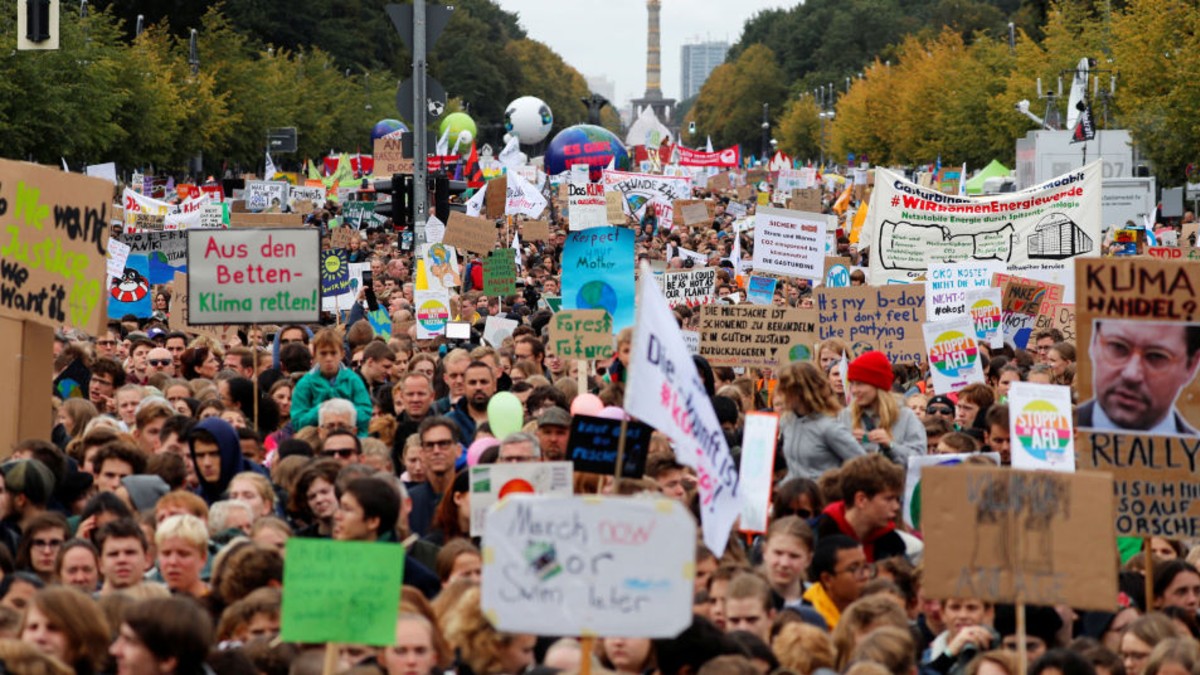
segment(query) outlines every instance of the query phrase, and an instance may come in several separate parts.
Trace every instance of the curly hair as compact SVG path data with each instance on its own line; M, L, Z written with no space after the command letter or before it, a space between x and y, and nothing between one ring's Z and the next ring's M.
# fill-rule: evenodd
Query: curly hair
M476 586L466 590L453 607L440 617L441 627L446 639L454 649L458 650L461 658L476 675L491 675L502 672L502 652L519 636L509 633L502 633L493 628L483 613L480 598L480 589Z

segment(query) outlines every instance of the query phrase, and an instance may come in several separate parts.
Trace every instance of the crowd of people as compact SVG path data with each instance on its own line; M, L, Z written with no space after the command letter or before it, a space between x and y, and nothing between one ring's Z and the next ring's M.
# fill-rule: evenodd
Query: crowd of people
M413 324L414 258L391 228L361 233L347 252L352 261L370 262L378 311L368 308L365 288L351 310L317 324L171 330L172 288L155 288L153 315L112 321L101 335L59 330L54 347L54 376L82 364L89 376L84 396L55 401L53 435L19 442L2 468L0 490L0 659L9 673L321 673L325 646L284 642L279 638L284 564L292 536L370 542L406 548L394 643L386 648L340 645L338 672L419 675L448 671L486 675L565 671L719 675L843 673L1014 674L1019 672L1015 610L977 598L928 599L922 589L922 539L899 519L908 457L967 452L977 462L1009 464L1008 387L1017 380L1072 385L1077 348L1055 329L1036 333L1025 348L983 349L986 379L951 396L934 395L927 373L833 339L816 346L815 358L770 371L713 367L693 357L735 458L746 413L767 409L781 413L770 521L763 535L735 534L719 557L697 542L693 624L674 639L605 636L597 640L505 633L490 625L480 605L481 542L470 535L469 465L566 460L572 409L584 394L620 408L630 378L631 329L615 335L615 357L588 363L560 358L548 349L549 298L559 296L567 216L553 199L551 240L522 242L519 294L505 298L483 296L479 257L464 259L462 279L452 296L453 315L474 326L469 340L419 339ZM1029 673L1200 673L1200 574L1183 542L1153 539L1153 597L1145 597L1137 544L1121 553L1126 564L1108 612L1076 612L1067 607L1029 607L1026 646ZM694 252L717 268L717 302L744 302L745 277L729 257L739 249L749 262L754 237L736 232L726 207L736 196L696 191L716 203L711 227L673 229L653 221L637 223L637 257L675 269L693 266ZM698 515L696 475L676 458L670 441L656 432L641 479L575 473L576 493L676 498ZM487 404L503 390L522 402L521 431L496 437ZM779 306L811 307L815 291L806 279L780 279L774 301ZM517 319L519 326L497 346L480 339L487 316ZM852 283L865 283L867 254L839 235L838 250L855 264ZM327 233L338 207L332 202L307 219ZM682 305L674 311L681 327L695 328L700 312Z

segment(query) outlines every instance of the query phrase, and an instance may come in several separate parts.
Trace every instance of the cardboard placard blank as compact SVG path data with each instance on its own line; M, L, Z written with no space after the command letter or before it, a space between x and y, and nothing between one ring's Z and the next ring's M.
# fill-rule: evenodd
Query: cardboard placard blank
M300 214L262 213L234 212L231 208L230 221L230 228L262 228L266 227L279 228L299 228L304 226L304 216Z
M332 248L348 248L351 242L360 239L358 232L350 227L343 226L334 228L330 230L330 244Z
M607 222L613 225L624 225L626 221L623 208L623 197L619 192L611 191L606 191L605 195L606 203L606 216Z
M789 202L789 209L816 213L820 213L823 209L821 194L820 188L808 188L804 189L793 190Z
M530 220L520 223L521 239L528 241L548 241L550 238L550 226L548 222L539 220Z
M485 194L485 205L484 212L487 218L499 218L504 216L507 198L507 177L502 175L493 179L487 183L487 188Z
M697 225L711 224L712 221L709 213L709 209L705 202L697 200L690 203L684 204L682 208L678 208L679 201L676 202L677 206L675 213L678 214L684 225L689 227Z
M930 598L973 598L989 602L1023 602L1034 605L1067 605L1080 609L1111 611L1113 590L1118 582L1114 522L1113 478L1103 473L1026 472L999 467L961 465L950 467L926 467L922 472L922 524L925 543L925 591Z
M723 172L716 175L709 177L707 181L707 189L714 192L719 192L731 189L730 177L728 173Z
M493 221L486 218L472 217L452 210L449 217L442 243L452 246L461 251L468 251L485 255L496 247L496 227Z

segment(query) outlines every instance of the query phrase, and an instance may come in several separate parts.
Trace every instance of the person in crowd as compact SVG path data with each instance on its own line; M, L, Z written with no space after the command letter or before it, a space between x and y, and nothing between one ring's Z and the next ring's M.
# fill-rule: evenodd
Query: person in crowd
M780 432L783 438L783 453L788 465L788 478L804 478L815 479L829 469L838 467L847 460L863 455L865 450L846 427L837 420L839 407L825 374L811 363L797 361L781 368L775 395L787 408L780 422Z
M43 589L35 594L26 610L20 633L20 639L37 647L40 651L69 665L77 675L107 672L110 629L105 615L94 599L75 588L57 586Z
M899 512L904 484L904 470L878 453L854 459L844 465L838 475L842 499L829 504L816 520L815 529L819 540L832 535L846 536L862 544L865 557L871 562L906 554L907 546L896 530L895 519Z
M891 364L882 352L869 351L850 362L847 371L847 377L850 384L851 403L839 413L839 419L868 452L881 454L898 463L904 463L909 457L924 454L926 447L924 428L910 410L899 405L891 393L894 377Z
M291 424L296 429L318 425L318 410L322 403L331 399L343 399L351 402L357 414L352 430L361 435L366 435L373 408L369 394L361 378L343 364L344 352L342 336L335 329L324 329L313 336L312 345L316 366L298 381L292 395L291 408Z
M873 567L867 560L861 545L851 538L839 533L819 538L809 573L813 583L804 594L804 600L820 614L829 628L836 628L842 611L860 597L863 589L873 575Z

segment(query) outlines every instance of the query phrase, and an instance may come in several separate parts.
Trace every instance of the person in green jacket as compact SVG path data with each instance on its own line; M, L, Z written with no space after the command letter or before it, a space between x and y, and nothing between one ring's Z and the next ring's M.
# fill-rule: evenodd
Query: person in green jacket
M344 354L341 337L335 329L326 328L318 332L312 341L316 364L313 369L300 379L293 392L291 412L292 426L297 430L310 426L317 426L319 421L318 412L321 403L334 398L345 399L353 403L357 413L357 431L360 436L366 436L373 409L370 396L361 378L343 364Z

